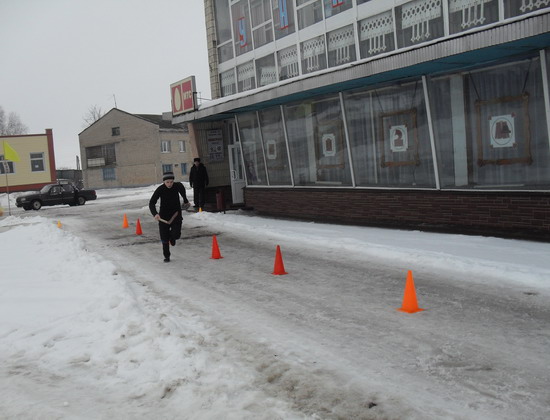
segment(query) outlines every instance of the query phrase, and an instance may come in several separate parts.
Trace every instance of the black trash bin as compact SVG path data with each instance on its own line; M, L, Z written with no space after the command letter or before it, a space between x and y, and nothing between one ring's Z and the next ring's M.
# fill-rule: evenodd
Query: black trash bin
M224 194L223 190L218 190L216 194L216 199L217 209L219 212L223 211L225 215L226 208Z

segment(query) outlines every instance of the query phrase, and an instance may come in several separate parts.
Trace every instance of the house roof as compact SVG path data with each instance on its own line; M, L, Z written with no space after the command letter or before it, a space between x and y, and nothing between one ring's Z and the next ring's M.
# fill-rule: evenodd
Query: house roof
M107 115L113 112L117 111L134 117L139 118L148 122L157 125L161 129L166 129L183 130L182 126L172 124L171 120L164 120L162 115L152 114L133 114L122 110L117 108L112 108L100 118L92 123L92 124L83 130L79 135L87 130Z
M170 120L164 120L162 116L163 115L149 114L130 114L145 120L146 120L159 126L160 128L165 129L180 129L181 131L182 127L181 126L173 125Z

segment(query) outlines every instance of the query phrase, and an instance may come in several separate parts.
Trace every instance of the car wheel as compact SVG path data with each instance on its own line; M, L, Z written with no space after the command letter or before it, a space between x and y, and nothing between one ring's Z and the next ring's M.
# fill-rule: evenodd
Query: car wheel
M83 205L87 202L86 201L85 197L81 196L79 196L77 202L78 200L78 205Z
M31 206L33 210L39 210L42 206L41 202L39 200L35 200L31 202Z

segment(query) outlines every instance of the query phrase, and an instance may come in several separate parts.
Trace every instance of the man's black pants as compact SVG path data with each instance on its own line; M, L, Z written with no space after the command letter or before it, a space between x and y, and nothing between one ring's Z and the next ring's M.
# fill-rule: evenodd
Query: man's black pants
M193 192L194 190L194 206L197 207L204 208L205 202L205 188L203 187L194 187Z
M163 247L163 253L165 258L170 258L170 240L176 240L181 237L181 233L182 221L181 217L178 217L169 225L163 222L159 222L159 229L160 237Z

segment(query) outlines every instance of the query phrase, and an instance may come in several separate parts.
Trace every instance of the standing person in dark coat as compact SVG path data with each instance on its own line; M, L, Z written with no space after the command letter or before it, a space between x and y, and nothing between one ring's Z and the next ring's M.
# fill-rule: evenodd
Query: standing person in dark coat
M200 162L200 158L194 158L194 164L190 172L189 180L191 188L193 188L194 192L194 207L197 208L203 209L205 204L205 190L209 183L208 174L205 165Z
M164 262L170 262L170 245L174 246L181 235L182 218L181 211L182 210L179 195L183 197L184 203L183 208L189 207L189 202L187 198L185 188L181 182L174 182L174 174L166 171L163 175L163 184L158 187L153 194L149 202L149 208L151 213L159 223L159 228L160 238L163 246ZM160 212L157 213L156 204L160 197L161 202L160 205Z

